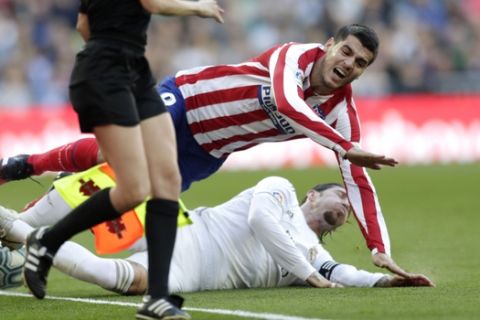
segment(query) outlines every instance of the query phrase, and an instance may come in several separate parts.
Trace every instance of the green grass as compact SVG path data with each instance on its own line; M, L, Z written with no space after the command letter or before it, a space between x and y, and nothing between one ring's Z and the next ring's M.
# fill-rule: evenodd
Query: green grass
M480 175L480 164L464 165L401 167L370 172L378 192L391 237L393 257L399 265L411 271L427 274L436 284L437 288L363 289L355 288L333 289L292 288L216 291L185 294L187 307L236 310L262 312L307 318L340 319L478 319L480 314L480 258L478 247L480 243L480 190L478 186ZM195 184L183 197L188 206L213 205L225 200L269 174L288 177L296 186L299 197L314 183L329 181L341 181L337 169L320 169L250 172L221 172L203 182ZM39 301L32 298L0 296L0 320L19 319L132 319L136 308L51 300ZM328 240L326 246L338 261L347 262L371 271L378 270L370 263L370 257L355 221L351 221ZM69 278L54 270L49 279L48 294L54 296L87 298L140 303L140 297L121 297L87 284ZM28 200L42 193L48 184L48 178L44 178L42 187L30 181L0 186L0 203L18 209ZM193 319L246 319L239 317L192 311ZM91 247L92 241L87 232L75 238ZM28 292L23 287L16 292Z

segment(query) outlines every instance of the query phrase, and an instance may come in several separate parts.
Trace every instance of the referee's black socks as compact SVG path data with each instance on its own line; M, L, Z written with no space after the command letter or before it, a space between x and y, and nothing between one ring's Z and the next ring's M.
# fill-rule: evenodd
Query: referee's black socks
M47 247L49 252L53 254L57 252L61 245L75 235L105 221L115 219L121 215L112 205L109 194L110 188L107 188L94 193L91 197L75 208L66 216L58 222L49 230L44 234L40 242Z
M148 294L153 298L159 298L168 296L168 278L171 260L176 236L177 226L177 217L179 209L178 201L174 201L162 199L152 199L147 202L146 211L147 211L145 225L145 230L147 238L149 267L148 282Z

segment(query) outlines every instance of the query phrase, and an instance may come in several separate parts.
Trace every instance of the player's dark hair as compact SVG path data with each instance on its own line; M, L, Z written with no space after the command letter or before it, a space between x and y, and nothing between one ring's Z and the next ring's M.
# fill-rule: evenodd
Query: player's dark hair
M378 54L379 40L377 35L375 31L369 27L363 25L357 24L352 24L341 27L337 32L334 37L336 43L340 41L344 40L350 35L355 36L360 42L363 46L373 53L374 57L369 63L369 65L374 61Z
M336 187L343 187L341 184L337 183L327 183L323 184L319 184L310 189L310 190L314 190L318 192L322 192L329 189ZM318 235L318 236L320 243L324 244L324 240L325 236L330 235L332 234L333 230L329 231L325 231ZM307 196L305 196L301 203L302 205L307 200ZM329 223L333 225L334 224L330 222L327 216L326 219L327 223Z
M336 187L343 187L341 184L337 183L326 183L324 184L318 184L310 189L310 190L314 190L318 192L322 192L328 189L330 189ZM306 202L307 197L306 195L301 202L300 205L301 205Z

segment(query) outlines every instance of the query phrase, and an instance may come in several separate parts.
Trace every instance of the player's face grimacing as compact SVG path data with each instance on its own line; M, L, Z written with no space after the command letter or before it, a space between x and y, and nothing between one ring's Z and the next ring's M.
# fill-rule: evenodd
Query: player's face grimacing
M330 38L325 45L326 51L324 58L321 63L321 80L326 87L333 90L352 82L362 74L374 58L374 54L369 50L363 46L359 40L355 36L349 35L346 39L335 43L334 39Z
M309 212L306 216L307 222L312 229L318 234L332 231L344 224L347 220L351 208L344 188L340 187L335 187L319 192L313 190L310 191L307 198L309 203L308 210Z

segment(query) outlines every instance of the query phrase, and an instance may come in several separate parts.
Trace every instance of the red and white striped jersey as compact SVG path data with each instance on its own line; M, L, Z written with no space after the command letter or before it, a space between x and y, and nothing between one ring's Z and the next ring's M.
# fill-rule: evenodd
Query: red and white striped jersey
M353 209L369 248L373 251L390 253L388 234L373 186L365 170L352 164L342 158L354 143L360 143L360 127L350 84L338 89L330 96L318 96L311 87L311 76L314 63L325 53L322 44L310 44L288 43L270 49L258 56L240 64L209 66L195 68L177 72L175 81L185 100L187 119L193 135L197 142L214 157L223 158L236 151L247 149L263 142L277 142L308 137L323 146L336 152L339 163Z

